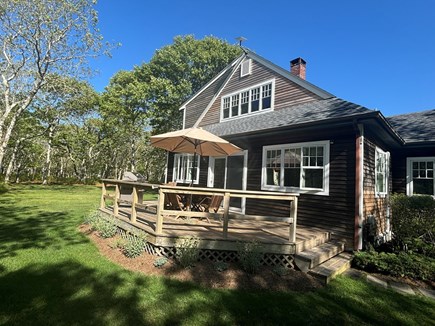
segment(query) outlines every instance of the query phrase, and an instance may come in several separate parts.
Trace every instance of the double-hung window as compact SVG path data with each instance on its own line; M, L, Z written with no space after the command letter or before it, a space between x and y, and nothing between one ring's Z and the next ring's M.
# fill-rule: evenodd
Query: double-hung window
M238 92L222 97L221 112L222 121L223 120L240 117L246 115L262 112L273 109L274 80L272 80Z
M193 166L194 158L193 154L175 154L174 157L173 180L174 181L182 183L188 183L192 182L197 184L199 179L199 163L200 159L196 158L196 164L197 168L195 170Z
M267 190L309 193L324 195L329 195L329 141L321 141L315 142L291 144L267 146L263 147L262 187L262 189Z
M435 166L435 157L412 157L407 159L407 194L410 195L430 195L435 196L434 168Z
M376 148L375 155L375 192L376 196L383 197L388 193L389 167L389 153L383 151L379 148Z

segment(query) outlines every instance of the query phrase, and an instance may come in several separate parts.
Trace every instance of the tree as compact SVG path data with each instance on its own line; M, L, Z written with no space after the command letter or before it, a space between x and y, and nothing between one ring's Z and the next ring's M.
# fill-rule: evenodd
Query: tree
M122 140L121 146L124 151L128 148L127 154L129 159L129 167L121 167L136 172L136 157L139 140L148 126L148 117L147 113L149 104L147 102L149 84L139 82L135 73L131 71L120 71L111 78L110 82L105 91L102 95L100 109L100 114L106 125L111 131L112 142L116 143Z
M6 148L18 118L30 105L42 88L46 85L48 74L56 74L62 76L74 76L78 77L88 73L87 64L89 57L99 55L103 49L102 38L97 28L97 13L93 8L94 0L0 0L0 96L0 168L2 164Z
M41 125L45 127L46 131L46 154L42 177L42 183L47 184L51 173L53 141L60 124L70 123L71 124L83 124L85 118L93 113L98 101L98 95L90 85L86 82L79 81L73 78L56 75L47 75L47 82L33 102L31 106L35 116L39 118Z
M137 76L138 80L149 85L148 92L148 101L149 105L148 112L151 124L153 128L153 133L159 133L181 128L182 122L182 116L178 110L182 103L196 92L239 55L242 50L239 46L231 45L227 42L211 36L206 37L198 41L191 35L187 36L178 36L174 38L174 43L156 51L150 62L135 68L134 71Z
M4 182L9 184L12 173L15 173L16 177L15 180L19 180L19 173L29 162L29 155L27 155L27 151L32 150L35 154L35 148L37 147L41 148L42 146L35 145L44 133L44 129L32 113L28 112L24 112L19 118L16 128L15 127L10 140L9 158L9 162L6 166L4 174Z

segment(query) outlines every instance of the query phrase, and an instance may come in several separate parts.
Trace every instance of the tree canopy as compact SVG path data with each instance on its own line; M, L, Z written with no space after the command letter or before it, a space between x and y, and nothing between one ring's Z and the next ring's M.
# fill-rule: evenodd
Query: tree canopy
M227 42L211 36L206 37L197 41L191 34L187 36L178 36L174 38L174 43L156 51L150 62L134 68L140 82L149 84L149 109L150 123L155 134L182 128L182 117L178 109L183 103L239 55L242 51L240 47L231 45Z
M0 54L0 167L1 168L6 149L16 123L20 115L27 110L43 88L50 82L49 75L69 76L79 78L89 73L87 62L89 58L100 54L103 50L102 38L97 27L97 12L93 9L94 1L88 0L0 0L0 43L2 47Z
M39 86L37 94L24 110L26 119L17 119L17 127L11 135L11 141L5 152L8 164L3 173L10 180L39 180L43 182L57 181L61 182L70 181L92 182L101 178L120 178L126 170L142 173L149 181L161 181L166 161L165 152L149 146L149 135L179 129L182 125L181 105L241 53L241 48L211 36L199 40L189 35L175 37L173 43L157 50L150 61L134 67L129 71L117 71L101 94L97 94L88 83L81 81L70 74L60 74L57 69L47 70ZM87 1L75 0L77 5ZM33 157L29 161L26 157ZM42 2L52 3L47 0Z

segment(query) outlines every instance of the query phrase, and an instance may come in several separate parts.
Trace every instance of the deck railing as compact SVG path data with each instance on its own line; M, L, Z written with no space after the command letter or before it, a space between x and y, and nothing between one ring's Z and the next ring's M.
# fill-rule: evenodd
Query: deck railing
M166 216L179 216L222 219L222 230L224 239L228 237L229 219L235 219L240 220L283 222L288 223L289 227L288 240L294 244L296 237L298 194L257 191L236 190L232 189L204 188L161 185L109 179L102 179L101 209L106 208L106 199L113 201L113 215L119 216L119 204L123 203L131 206L131 211L130 222L137 223L137 209L145 209L150 205L142 201L143 192L147 189L158 189L158 198L156 210L156 222L155 233L158 235L163 235L163 230L164 220ZM248 198L278 201L289 201L289 215L280 217L259 215L250 215L237 213L233 214L230 210L230 198ZM169 209L165 206L165 196L170 193L188 196L196 195L205 196L223 196L223 208L216 213L188 210L184 211ZM131 200L121 200L121 186L132 187ZM114 195L109 195L106 188L110 185L115 185L115 191Z

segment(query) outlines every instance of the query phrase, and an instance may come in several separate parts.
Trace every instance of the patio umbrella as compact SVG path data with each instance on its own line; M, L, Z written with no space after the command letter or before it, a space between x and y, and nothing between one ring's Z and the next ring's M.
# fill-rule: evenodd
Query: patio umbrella
M168 150L172 152L187 153L195 154L194 155L193 167L192 172L196 172L196 155L207 156L225 156L240 152L242 149L219 137L201 128L188 128L180 130L157 135L151 137L151 144L156 147Z

